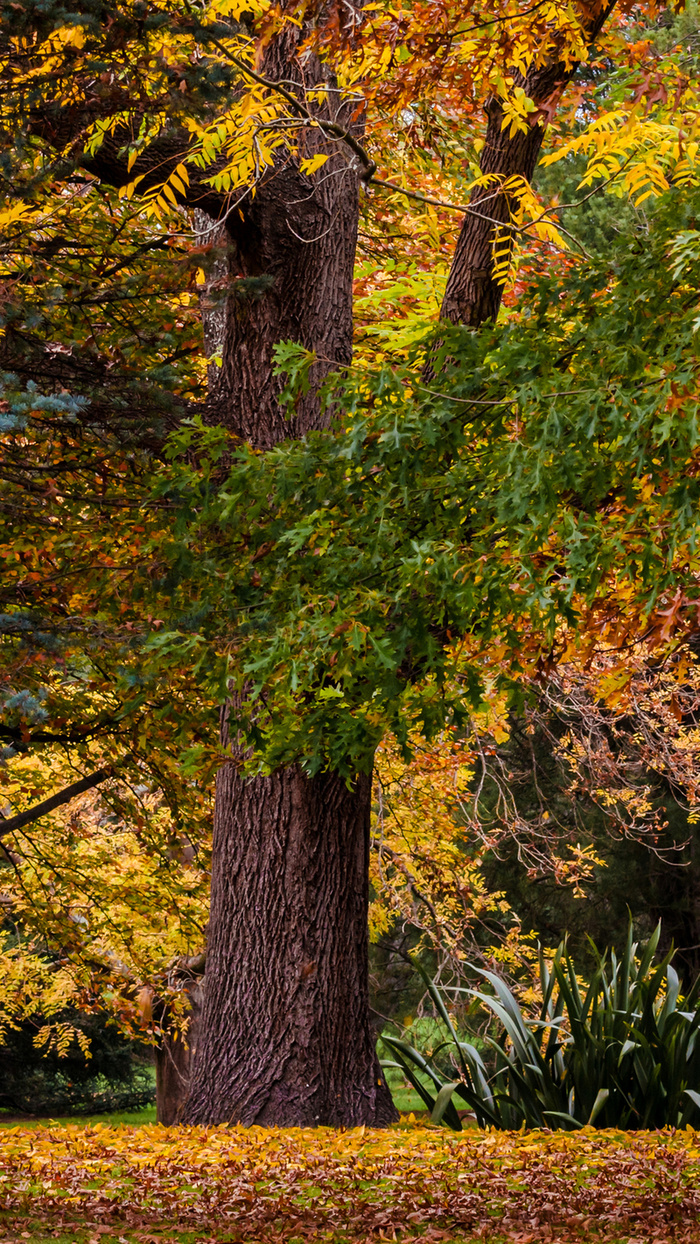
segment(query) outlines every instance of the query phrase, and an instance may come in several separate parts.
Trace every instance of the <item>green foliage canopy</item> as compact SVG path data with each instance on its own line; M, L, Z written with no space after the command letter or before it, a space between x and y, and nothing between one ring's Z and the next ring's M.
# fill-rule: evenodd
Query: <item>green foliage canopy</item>
M566 277L544 276L530 288L518 317L478 332L443 325L405 359L334 374L322 395L337 414L335 427L263 454L230 442L224 432L193 421L170 439L171 464L157 482L157 495L178 510L170 537L153 551L161 561L161 610L197 601L202 624L164 628L149 644L153 671L189 660L208 687L245 692L238 722L259 761L272 767L301 759L312 770L330 765L348 773L370 764L374 746L387 728L407 743L411 728L434 734L446 720L456 722L498 681L512 681L521 660L531 664L555 648L562 625L583 630L614 614L658 625L668 637L686 609L697 571L697 329L698 235L692 227L694 206L671 192L646 230L622 238L604 262L578 267ZM290 405L307 380L314 357L289 344L277 352Z

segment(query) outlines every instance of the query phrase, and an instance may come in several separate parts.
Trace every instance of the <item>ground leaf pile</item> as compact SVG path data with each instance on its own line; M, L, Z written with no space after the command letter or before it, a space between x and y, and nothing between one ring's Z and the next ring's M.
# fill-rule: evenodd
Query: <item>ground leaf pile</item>
M345 1132L227 1128L179 1129L49 1125L41 1128L4 1130L0 1150L0 1209L7 1230L25 1216L62 1227L71 1222L102 1224L114 1229L183 1230L226 1241L336 1240L513 1238L519 1241L588 1238L700 1240L700 1134L690 1130L651 1133L593 1132L467 1133L459 1136L436 1129L405 1126L383 1132L360 1129Z

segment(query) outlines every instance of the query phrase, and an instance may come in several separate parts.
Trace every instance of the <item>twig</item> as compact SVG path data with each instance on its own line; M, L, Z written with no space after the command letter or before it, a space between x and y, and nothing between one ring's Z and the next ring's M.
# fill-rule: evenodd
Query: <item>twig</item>
M225 56L243 72L255 81L279 94L304 118L327 133L341 139L358 157L364 168L363 180L371 179L377 167L364 148L348 130L334 122L327 121L317 117L290 91L278 82L268 79L254 70L238 57L226 49L219 41L214 39L213 43Z

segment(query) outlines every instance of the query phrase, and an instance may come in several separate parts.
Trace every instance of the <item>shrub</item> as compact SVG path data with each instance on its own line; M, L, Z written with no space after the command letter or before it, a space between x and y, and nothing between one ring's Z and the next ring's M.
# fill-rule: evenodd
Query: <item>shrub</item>
M542 1001L538 1017L527 1017L505 982L491 972L475 969L492 989L447 991L436 986L419 965L445 1036L431 1053L422 1053L405 1041L387 1035L381 1038L394 1057L383 1066L399 1067L430 1110L432 1120L462 1130L456 1100L470 1107L479 1125L511 1130L523 1126L574 1129L587 1125L633 1129L700 1124L700 1011L698 1007L699 979L684 999L679 998L679 977L671 965L673 950L657 962L660 925L646 944L638 949L630 927L626 947L619 959L613 950L597 956L597 966L587 987L581 988L573 960L562 943L549 967L540 951L539 967ZM490 1012L497 1035L486 1036L485 1058L473 1040L460 1039L445 1003L453 992L468 995Z
M86 1058L76 1041L62 1056L53 1049L47 1052L33 1045L38 1021L7 1030L0 1048L0 1108L23 1114L46 1115L77 1115L138 1109L151 1103L155 1096L153 1072L140 1051L102 1017L66 1008L59 1018L79 1028L88 1039L91 1057Z

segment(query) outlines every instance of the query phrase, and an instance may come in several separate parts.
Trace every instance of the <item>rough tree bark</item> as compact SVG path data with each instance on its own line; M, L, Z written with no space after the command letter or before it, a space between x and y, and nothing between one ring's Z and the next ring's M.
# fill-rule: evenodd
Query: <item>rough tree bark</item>
M209 946L207 956L207 991L201 1036L186 1117L191 1122L237 1121L292 1126L325 1124L387 1124L396 1114L376 1062L373 1034L368 1022L367 902L371 778L362 775L352 791L333 773L310 780L296 769L249 781L241 780L234 764L223 768L218 777Z
M384 1125L398 1117L378 1063L369 1015L367 907L371 779L360 775L351 790L333 773L309 778L296 768L252 780L239 777L234 748L217 781L205 998L185 1120L189 1122L294 1125ZM240 215L234 211L226 222L226 253L216 266L208 296L224 294L223 306L205 316L206 349L221 356L221 366L210 367L209 417L261 449L323 425L314 383L289 421L278 405L280 383L272 374L273 348L288 338L317 352L316 384L330 367L350 361L352 342L352 280L358 217L359 178L345 151L313 131L308 135L306 155L321 150L331 155L312 184L289 162L260 184ZM277 39L265 55L264 76L316 85L322 71L319 63L306 59L303 70L295 58L295 34ZM222 744L229 747L226 712L222 713ZM349 108L332 117L350 126Z
M210 367L209 416L260 449L324 425L316 390L322 376L336 365L350 362L352 350L352 282L358 223L359 176L348 149L312 128L302 136L303 155L312 156L320 152L331 157L311 181L289 160L269 173L239 208L229 213L225 223L227 255L219 262L215 284L224 298L219 312L204 318L208 350L219 352L222 365ZM297 406L296 417L288 419L277 401L282 385L272 374L274 345L290 339L315 352L319 358L309 391ZM335 85L315 59L305 59L303 70L294 56L300 33L295 31L277 37L268 49L261 71L270 80L297 81L307 89L325 83L334 99ZM325 109L332 121L357 134L350 104Z
M546 130L546 121L553 115L561 93L571 80L578 67L576 63L569 65L552 59L548 63L532 69L521 83L530 99L537 105L537 112L531 113L531 125L527 132L518 132L513 136L502 128L503 108L499 99L491 98L486 104L487 128L479 169L492 180L487 184L476 188L469 201L470 212L465 217L456 248L441 309L441 318L475 328L489 320L495 320L502 300L503 285L494 278L493 239L512 220L509 196L500 189L508 178L517 175L531 182ZM589 45L593 43L615 6L616 0L591 5L586 34Z
M175 1125L181 1122L189 1090L192 1065L199 1037L204 990L202 979L193 978L187 983L187 991L189 1006L189 1024L186 1034L167 1034L156 1051L156 1121L167 1126Z
M369 1018L367 956L367 867L371 781L360 775L351 790L332 773L308 779L297 768L245 782L236 770L235 749L217 780L211 907L205 995L185 1120L192 1122L236 1122L286 1125L387 1123L397 1116L377 1061ZM225 217L227 254L215 276L224 297L222 309L210 318L207 349L221 348L222 368L211 370L209 416L261 449L321 425L322 417L313 386L290 422L278 407L279 384L272 375L272 349L287 338L314 350L320 359L315 378L351 357L351 286L358 214L358 173L343 147L311 129L304 155L323 149L332 156L310 183L290 161L274 169L242 204ZM442 310L443 317L475 326L497 313L502 291L493 280L493 224L509 219L506 196L477 190L460 236ZM515 173L531 178L543 136L542 125L511 139L500 129L501 104L491 101L482 169L501 179ZM268 46L261 67L266 77L309 86L325 81L334 100L334 83L313 58L296 56L300 33L292 27ZM552 63L529 76L526 89L545 113L574 71ZM104 143L90 167L107 181L119 185L147 170L138 160L130 175L120 162L118 135ZM194 177L189 203L217 219L221 205ZM594 38L614 4L593 6L589 37ZM329 104L334 120L351 127L350 111ZM161 153L157 162L161 178L176 154ZM72 123L65 108L55 126ZM225 711L221 741L229 745Z

